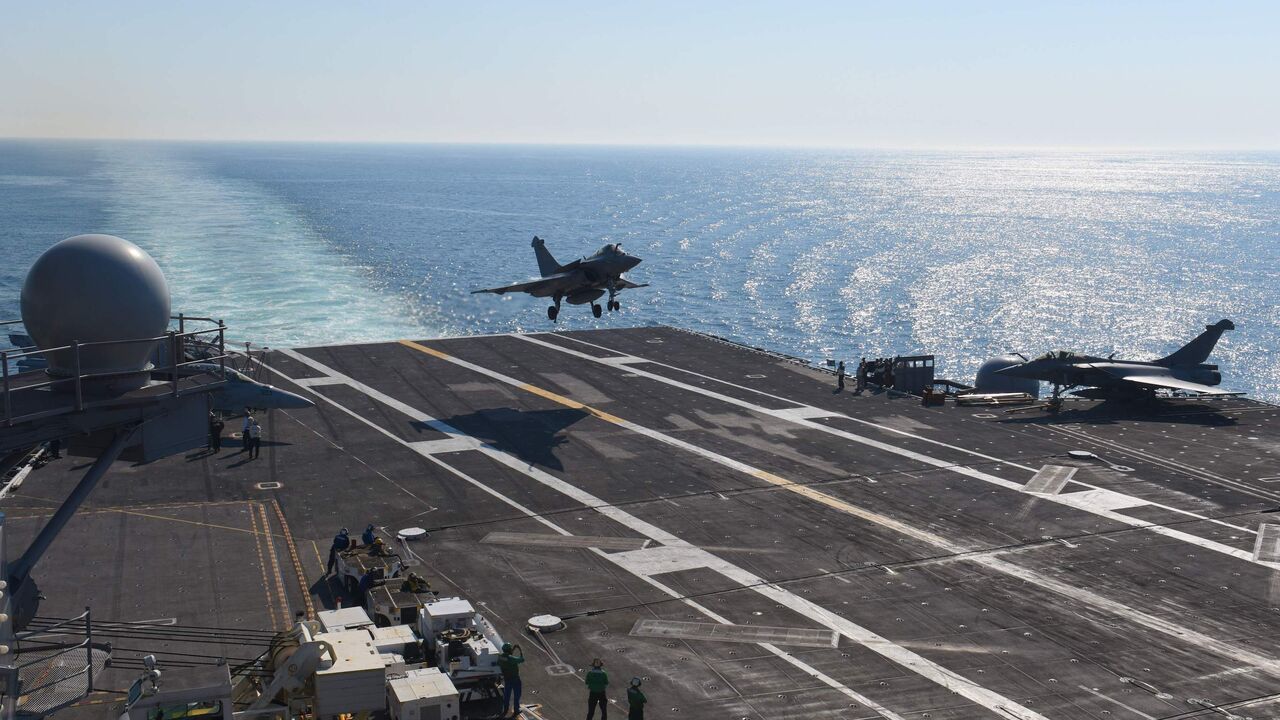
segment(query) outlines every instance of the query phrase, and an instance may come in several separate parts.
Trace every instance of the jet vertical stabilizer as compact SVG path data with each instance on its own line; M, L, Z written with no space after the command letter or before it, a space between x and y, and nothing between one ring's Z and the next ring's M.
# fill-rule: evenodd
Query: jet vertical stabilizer
M542 277L547 277L559 273L562 269L560 265L546 248L543 240L535 235L532 241L532 246L534 249L540 273Z
M1236 329L1231 320L1224 319L1213 325L1206 326L1205 331L1178 350L1171 354L1155 362L1167 367L1176 366L1199 365L1205 362L1216 345L1224 331Z

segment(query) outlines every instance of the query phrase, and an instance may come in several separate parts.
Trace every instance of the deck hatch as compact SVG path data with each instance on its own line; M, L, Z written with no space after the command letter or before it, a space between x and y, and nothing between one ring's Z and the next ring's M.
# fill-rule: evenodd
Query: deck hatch
M1076 467L1053 465L1045 465L1027 482L1023 489L1024 492L1054 495L1059 493L1076 472Z
M482 544L527 545L545 547L559 547L577 549L591 548L626 551L645 549L650 541L642 538L590 536L569 536L556 534L519 533L511 532L491 532L482 539Z
M631 636L672 638L698 640L815 647L837 647L838 635L833 630L740 625L700 622L670 621L651 619L639 619L633 626L630 632Z

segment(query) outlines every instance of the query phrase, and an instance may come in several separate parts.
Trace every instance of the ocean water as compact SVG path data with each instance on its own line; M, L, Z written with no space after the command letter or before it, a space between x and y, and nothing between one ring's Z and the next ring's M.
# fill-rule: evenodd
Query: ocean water
M572 329L672 323L815 360L927 352L937 354L942 375L967 382L983 359L1008 350L1035 353L1060 348L1146 359L1165 354L1220 317L1237 322L1213 356L1227 374L1226 386L1280 402L1280 154L1020 152L942 152L0 141L0 316L17 317L20 284L29 264L52 242L83 232L108 232L130 239L153 254L169 276L176 311L225 318L237 338L275 347L551 328L543 301L521 296L470 295L469 290L535 277L530 238L537 233L562 263L616 241L645 260L629 276L653 287L622 293L623 310L596 320L585 308L565 306L558 327Z

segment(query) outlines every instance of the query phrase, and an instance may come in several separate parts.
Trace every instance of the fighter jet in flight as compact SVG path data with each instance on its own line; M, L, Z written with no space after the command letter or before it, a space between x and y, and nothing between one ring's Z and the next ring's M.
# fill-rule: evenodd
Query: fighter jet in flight
M1061 391L1077 387L1085 388L1072 393L1079 396L1096 399L1136 399L1153 397L1157 389L1183 391L1206 395L1236 395L1243 394L1219 389L1222 378L1217 366L1205 362L1224 331L1234 330L1234 323L1225 319L1206 327L1205 331L1181 348L1166 357L1151 362L1117 360L1112 356L1101 358L1083 355L1068 351L1053 351L1019 364L996 371L1002 374L1047 382L1053 385L1053 403L1059 402Z
M622 289L646 287L648 284L635 284L621 276L640 263L641 259L623 252L620 244L608 244L589 257L581 258L561 266L546 248L543 240L535 236L532 244L542 278L507 286L473 291L473 293L492 293L501 295L510 292L524 292L536 297L553 299L554 305L548 308L547 315L553 322L557 320L562 300L566 300L573 305L590 304L595 318L602 317L602 307L595 302L607 291L609 295L607 306L610 312L621 309L616 297Z

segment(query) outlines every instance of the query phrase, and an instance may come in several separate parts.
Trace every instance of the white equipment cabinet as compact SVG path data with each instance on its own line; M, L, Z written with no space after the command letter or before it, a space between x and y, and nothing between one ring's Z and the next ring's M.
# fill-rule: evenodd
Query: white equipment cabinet
M386 685L387 691L386 704L392 720L459 720L459 695L449 678L435 668L424 668L409 671L402 677L389 678Z
M317 717L327 718L344 714L385 709L385 664L368 631L362 629L322 634L317 639L329 644L333 651L335 661L315 672L315 700Z

